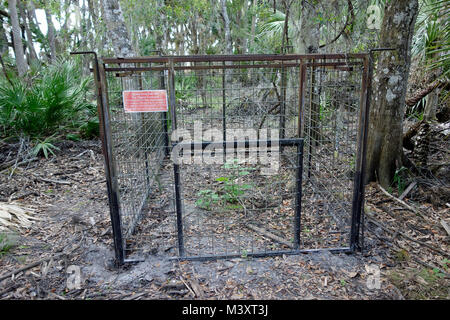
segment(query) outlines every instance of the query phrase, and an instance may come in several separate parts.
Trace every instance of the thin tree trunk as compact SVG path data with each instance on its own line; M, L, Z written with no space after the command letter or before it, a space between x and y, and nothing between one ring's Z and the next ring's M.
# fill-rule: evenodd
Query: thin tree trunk
M98 19L98 18L95 12L93 4L93 0L87 0L88 4L89 18L88 27L87 25L88 31L88 42L89 48L94 51L97 47L95 43L95 38L94 36L95 32L95 28L92 27L97 23Z
M28 23L29 28L33 30L35 34L39 37L44 37L44 35L41 30L38 23L35 10L36 10L35 6L33 2L34 1L27 1L26 11L27 15ZM43 49L46 53L47 51L45 45ZM38 58L39 60L39 55Z
M8 3L9 12L11 21L13 38L13 42L16 61L19 76L21 77L24 76L27 71L27 65L25 59L22 41L20 25L19 24L17 10L17 0L9 0Z
M121 8L118 0L102 0L102 6L104 11L106 23L109 34L116 56L121 57L127 57L135 55L125 23Z
M6 32L3 26L3 18L0 17L0 55L3 56L8 50L8 40L6 34Z
M291 9L292 13L292 23L296 40L293 41L293 45L295 52L300 54L311 53L316 53L318 52L320 36L320 24L318 19L315 18L319 15L320 4L321 0L313 1L315 2L302 0L303 1L294 1Z
M241 28L243 31L242 38L243 36L243 52L244 54L248 53L248 46L249 42L248 31L248 21L247 16L248 14L249 4L247 0L244 1L243 9L242 20L242 24Z
M19 3L19 10L22 22L25 29L27 46L31 61L36 60L38 59L33 43L32 38L32 34L27 21L27 15L25 11L24 5L23 3Z
M426 98L426 102L424 110L424 119L427 121L431 121L436 119L436 115L437 109L439 102L440 88L437 88L431 92Z
M49 43L50 51L50 61L53 62L56 60L56 46L55 29L54 25L52 21L52 17L48 9L45 9L45 12L48 30L47 28L47 35Z
M418 0L395 0L397 1L387 1L382 26L379 47L395 48L395 51L388 51L380 54L375 76L373 80L372 99L370 107L370 117L367 151L366 182L378 180L383 187L388 187L392 182L396 170L402 166L402 137L406 90L410 63L411 42L418 10Z
M250 37L249 46L248 46L250 50L253 50L254 43L256 31L256 20L257 16L254 11L253 9L252 12L253 13L252 18L250 30ZM252 9L254 8L256 0L252 0Z
M222 17L224 21L225 46L225 53L230 55L233 54L233 46L231 37L230 22L229 17L227 12L226 1L227 0L221 0L221 3ZM232 79L231 78L231 74L230 69L226 69L224 70L225 74L225 83L229 83ZM230 64L230 62L226 62L226 64Z
M222 18L223 16L224 23L225 43L225 48L226 54L233 54L233 48L231 36L230 24L230 20L227 11L226 4L226 0L221 0Z

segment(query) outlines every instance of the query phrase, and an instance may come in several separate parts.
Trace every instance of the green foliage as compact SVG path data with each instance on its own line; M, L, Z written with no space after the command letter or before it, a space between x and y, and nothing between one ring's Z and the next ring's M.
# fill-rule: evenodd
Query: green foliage
M397 190L399 195L401 195L405 189L406 178L405 176L408 170L407 168L402 166L402 167L396 170L394 176L393 183L397 185Z
M78 66L72 61L60 61L52 65L33 68L26 79L13 78L12 83L4 82L0 84L0 128L5 136L26 136L35 140L55 134L71 128L79 129L83 122L90 121L95 107L87 101L86 96L91 84L90 77L86 78L81 77ZM95 130L90 127L88 132L92 135Z
M419 56L425 62L429 70L440 70L440 78L448 78L450 70L450 23L448 17L450 14L450 5L448 1L438 0L422 0L420 9L417 20L415 33L413 38L412 51L413 55Z
M37 139L36 142L35 146L33 147L32 152L33 156L39 156L37 155L43 154L46 159L47 159L50 152L53 155L55 155L54 150L60 150L60 149L52 144L53 140L53 136L47 138L43 140Z
M141 55L145 56L149 56L154 55L156 54L155 50L157 50L156 46L156 42L154 38L152 37L147 37L142 39L141 39L139 43L139 50Z
M197 78L192 72L192 74L179 77L176 77L175 87L176 97L178 100L182 100L186 101L193 97L197 86Z
M211 209L211 205L219 202L220 201L220 197L215 191L207 189L198 192L197 194L200 198L195 202L196 205L201 208L206 210L210 210Z

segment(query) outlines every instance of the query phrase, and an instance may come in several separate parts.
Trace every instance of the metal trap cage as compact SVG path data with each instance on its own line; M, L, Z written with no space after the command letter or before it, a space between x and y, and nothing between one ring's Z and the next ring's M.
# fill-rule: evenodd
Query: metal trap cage
M369 83L369 54L355 54L165 56L95 59L93 70L98 93L98 106L116 258L119 264L140 259L148 253L169 254L178 259L212 259L232 257L295 254L320 250L351 252L362 246L361 227L364 188L362 181L367 123L367 95ZM167 90L168 112L128 113L124 111L123 92L129 90ZM269 176L258 160L262 156L269 157L266 167L276 160L279 166ZM173 155L180 151L190 159L180 164L173 161ZM214 157L216 161L205 161L205 150Z

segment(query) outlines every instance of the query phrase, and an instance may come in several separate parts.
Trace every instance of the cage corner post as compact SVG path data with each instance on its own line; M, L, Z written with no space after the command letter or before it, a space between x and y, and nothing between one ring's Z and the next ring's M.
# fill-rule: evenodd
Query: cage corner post
M125 250L122 232L122 227L119 204L119 196L117 178L113 159L112 142L110 123L109 106L107 91L107 84L105 72L105 68L103 62L95 59L94 74L96 85L98 89L98 112L100 128L100 136L102 144L102 149L104 157L106 179L111 221L113 232L114 248L115 252L116 264L120 266L125 263Z
M352 205L351 232L350 237L350 249L353 253L357 250L362 251L364 244L364 227L363 223L364 217L364 211L365 173L366 151L369 120L369 113L371 94L371 82L373 70L372 52L363 56L363 70L361 88L359 124L359 132L357 144L357 158L355 170L354 187Z
M302 187L303 169L303 150L304 142L303 138L298 138L294 140L296 140L297 154L297 162L296 185L296 200L294 228L294 250L300 250L301 242L301 215L302 195L302 191L303 185Z
M178 252L180 258L185 256L184 244L183 229L183 218L181 193L181 189L180 168L178 163L173 162L174 178L175 200L176 218L177 238L178 244ZM177 129L176 116L176 109L175 74L174 61L170 58L168 69L169 100L169 104L171 121L171 130L172 132ZM170 141L173 143L175 141ZM173 145L172 148L173 151Z

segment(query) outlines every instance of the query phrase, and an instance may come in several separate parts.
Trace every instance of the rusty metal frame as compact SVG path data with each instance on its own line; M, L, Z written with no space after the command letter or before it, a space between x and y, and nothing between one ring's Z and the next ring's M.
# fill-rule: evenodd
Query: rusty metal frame
M161 71L162 77L167 70L168 80L170 117L172 129L176 128L175 72L179 70L269 68L277 68L294 67L299 68L299 89L298 138L302 138L304 125L304 98L307 68L319 66L341 70L345 70L356 65L363 65L361 89L356 168L354 177L351 228L348 248L338 248L303 250L297 248L296 253L314 252L328 250L335 252L352 252L362 249L362 224L364 193L364 177L367 134L372 70L372 54L365 53L351 54L287 54L283 55L269 54L227 55L152 56L146 57L118 58L98 58L95 52L77 52L76 54L94 54L94 64L92 69L97 92L98 112L100 127L100 136L105 162L105 170L116 261L120 265L127 262L134 262L125 258L125 244L122 233L117 180L112 152L109 107L106 74L108 72L118 72L118 77L123 73L133 74L148 71ZM165 65L129 67L120 65L127 64L146 64L155 63ZM193 62L221 62L221 65L194 65ZM225 64L225 62L253 62L253 64ZM193 65L173 65L180 62L191 63ZM108 65L119 65L115 68ZM213 259L219 257L214 255ZM349 62L349 58L354 60ZM169 142L167 137L167 147Z

